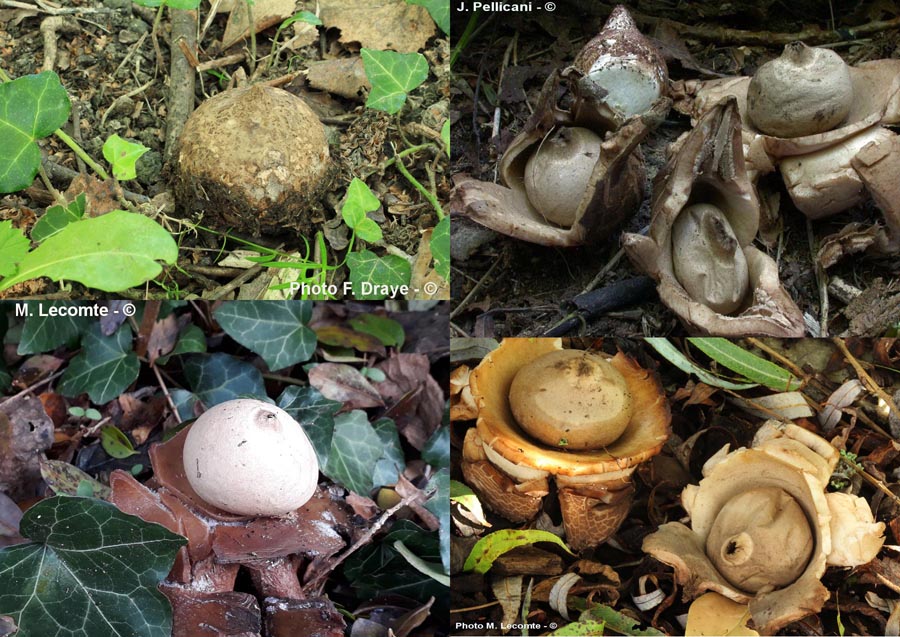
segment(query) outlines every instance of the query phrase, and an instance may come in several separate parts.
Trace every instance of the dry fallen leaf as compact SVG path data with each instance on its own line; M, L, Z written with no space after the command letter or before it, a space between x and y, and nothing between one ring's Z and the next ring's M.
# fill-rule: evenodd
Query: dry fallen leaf
M425 8L415 5L409 5L403 0L385 0L375 3L361 3L356 0L323 0L320 4L320 17L326 27L334 27L341 30L341 39L343 43L358 42L364 47L381 50L391 49L402 53L415 52L424 47L428 39L435 34L435 24Z
M366 91L370 90L371 86L366 75L361 57L355 56L348 58L337 58L311 62L308 66L307 78L311 87L351 99L362 99Z
M256 33L275 25L294 14L295 0L253 0L252 11ZM223 38L222 49L227 49L249 34L249 21L247 9L247 2L237 1L231 11Z

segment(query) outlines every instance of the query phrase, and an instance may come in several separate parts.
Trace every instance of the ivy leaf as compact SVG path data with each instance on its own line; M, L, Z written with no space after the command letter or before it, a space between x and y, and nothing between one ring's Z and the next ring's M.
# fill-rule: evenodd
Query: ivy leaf
M450 270L450 247L451 243L450 234L450 220L449 216L445 216L435 227L433 231L430 246L435 265L435 270L444 280L449 280Z
M46 71L39 74L25 76L0 85L0 192L5 193L18 191L31 185L40 167L41 153L35 140L48 136L65 123L69 117L70 105L68 95L57 74L51 71Z
M379 257L372 252L367 250L350 253L347 257L347 263L354 296L359 300L382 300L388 296L388 292L378 287L366 286L370 284L376 286L407 286L410 280L411 269L409 262L405 259L396 255L387 255L383 257Z
M128 141L115 134L107 139L102 148L103 156L112 167L114 178L120 181L136 179L136 161L150 149L138 143Z
M425 57L418 53L408 53L404 54L391 51L384 51L362 48L361 53L366 75L372 87L366 102L367 107L393 114L397 113L406 101L407 93L422 84L427 78L429 69Z
M344 221L362 239L371 243L380 241L384 238L382 231L375 221L367 217L366 213L374 211L380 207L381 203L364 182L355 177L348 187L344 204L341 209L341 214Z
M325 398L318 390L310 386L298 386L292 385L285 389L277 401L277 405L288 413L296 420L301 423L315 450L320 467L324 471L327 464L330 452L334 426L334 415L342 408L342 403Z
M445 573L450 574L450 529L451 525L449 504L450 488L450 467L444 467L434 474L426 487L426 492L433 494L423 506L438 518L440 523L439 532L441 557ZM449 450L449 437L447 446ZM449 429L445 428L449 433Z
M261 372L251 365L225 353L216 353L211 355L199 354L188 355L184 364L183 371L196 397L208 407L245 395L264 396L266 392Z
M89 635L93 637L120 637L125 634L140 637L168 637L171 633L172 615L169 603L156 587L169 571L177 552L187 541L163 527L123 513L111 504L92 498L57 496L38 502L23 515L20 530L31 542L0 550L0 615L12 616L22 637Z
M375 465L371 480L372 488L396 484L399 478L399 474L403 472L406 466L398 431L395 422L389 418L380 418L371 425L382 442L382 455Z
M271 370L277 370L308 360L315 351L317 339L316 333L305 324L311 319L312 306L310 302L283 301L246 301L248 302L223 304L214 313L216 319L229 336L252 351L260 355Z
M0 277L9 277L16 273L18 263L24 258L30 248L30 242L22 231L12 226L12 221L4 221L0 223Z
M330 450L326 466L322 471L327 476L348 489L366 497L374 487L373 480L373 469L383 454L382 439L369 422L365 412L357 409L338 416L334 419L334 427Z
M450 433L449 426L445 426L440 427L436 430L425 444L422 450L422 459L429 464L438 468L450 467Z
M17 274L0 281L0 290L6 289L17 283L44 276L56 281L64 279L77 281L89 287L109 292L117 292L143 283L157 276L163 270L157 260L170 264L177 260L178 248L172 236L156 222L145 216L120 210L115 210L107 214L71 223L45 241L21 260Z
M348 322L357 332L361 332L375 337L386 347L394 346L398 349L401 349L405 339L405 334L403 326L397 321L393 319L375 314L366 313L358 315L350 319Z
M450 3L446 0L407 0L408 4L423 6L429 13L436 24L444 34L450 35L450 19L449 15L450 7Z
M49 351L73 341L82 334L91 326L92 322L89 317L72 315L74 311L63 312L62 316L52 316L30 315L31 310L34 306L30 304L25 306L28 312L23 328L21 338L16 352L21 355L41 353ZM57 309L76 307L82 303L61 301L56 304Z
M39 243L59 232L68 225L83 218L86 208L86 194L80 193L73 202L69 202L66 206L55 205L48 208L45 213L32 228L31 235L33 241Z
M73 397L86 392L93 403L103 404L115 398L137 379L140 367L138 359L131 347L132 334L129 326L124 324L111 336L102 335L100 322L95 322L83 337L81 342L82 350L71 362L61 380L59 391L64 396Z
M312 12L303 10L284 20L278 28L281 30L299 21L315 26L322 26L323 23L319 17Z

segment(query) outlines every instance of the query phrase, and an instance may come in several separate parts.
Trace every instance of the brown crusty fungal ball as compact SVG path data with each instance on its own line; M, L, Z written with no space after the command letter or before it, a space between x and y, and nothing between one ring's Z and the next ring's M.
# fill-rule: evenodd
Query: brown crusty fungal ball
M317 486L319 471L316 454L301 425L282 409L263 401L251 399L236 399L219 404L206 411L191 426L184 444L183 461L188 482L203 500L228 512L243 515L273 516L286 514L305 504L313 495Z
M573 225L581 202L588 189L591 176L600 157L602 139L589 129L577 127L560 127L548 138L541 142L526 163L524 176L526 192L531 203L545 219L562 227L569 228Z
M848 66L838 54L828 49L808 47L800 41L785 45L784 54L760 67L750 82L747 95L748 117L759 130L770 135L787 138L798 137L828 131L840 124L849 114L853 98L853 87Z
M610 444L620 437L630 422L633 412L633 400L623 375L602 356L579 350L561 350L542 355L518 371L510 386L509 399L510 408L517 422L528 434L549 445L579 450L601 448Z
M205 101L189 117L180 137L175 192L178 203L185 213L201 218L204 224L254 235L291 231L308 232L313 224L310 217L330 179L331 165L324 127L303 100L281 89L258 84L249 87L227 90Z
M793 497L783 490L775 487L763 487L746 490L728 501L723 507L712 526L706 544L707 554L720 573L734 586L750 593L781 588L796 580L804 571L813 552L814 540L808 521L801 507Z

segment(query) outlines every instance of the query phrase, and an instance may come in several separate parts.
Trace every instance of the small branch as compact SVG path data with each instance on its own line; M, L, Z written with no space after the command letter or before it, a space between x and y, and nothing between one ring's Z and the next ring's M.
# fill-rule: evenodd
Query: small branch
M851 353L842 339L833 337L832 341L838 348L846 359L856 371L859 378L867 388L886 404L896 417L900 418L900 410L894 402L891 396L880 387Z
M110 178L109 174L80 147L74 139L73 139L61 129L58 129L53 133L61 140L97 174L102 180L106 180Z

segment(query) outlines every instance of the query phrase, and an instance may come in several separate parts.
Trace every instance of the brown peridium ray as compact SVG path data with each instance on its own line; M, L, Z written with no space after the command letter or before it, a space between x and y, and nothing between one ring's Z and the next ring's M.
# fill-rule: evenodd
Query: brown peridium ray
M625 251L637 268L656 279L660 298L686 325L690 332L725 336L758 335L798 337L804 334L803 317L798 307L781 285L776 261L752 245L759 226L759 203L747 171L741 144L741 124L735 98L728 98L709 110L693 129L676 141L667 164L656 178L649 235L624 234L622 240ZM680 228L683 214L697 215L699 210L701 220ZM739 293L733 297L729 293L734 287ZM678 271L686 265L688 274Z
M324 596L308 597L301 584L301 577L316 570L346 545L345 538L354 539L359 531L351 522L352 512L345 502L320 489L303 506L284 516L242 516L226 512L203 501L188 483L183 464L183 449L188 430L184 430L167 442L150 448L150 458L154 469L153 490L139 483L127 472L117 470L111 474L112 502L123 511L161 525L188 538L188 544L180 550L172 570L160 587L173 606L173 637L195 637L202 634L260 635L265 621L265 634L277 637L303 635L322 637L343 637L345 623L331 602ZM233 591L238 568L247 567L257 594L265 602L262 613L255 595Z

